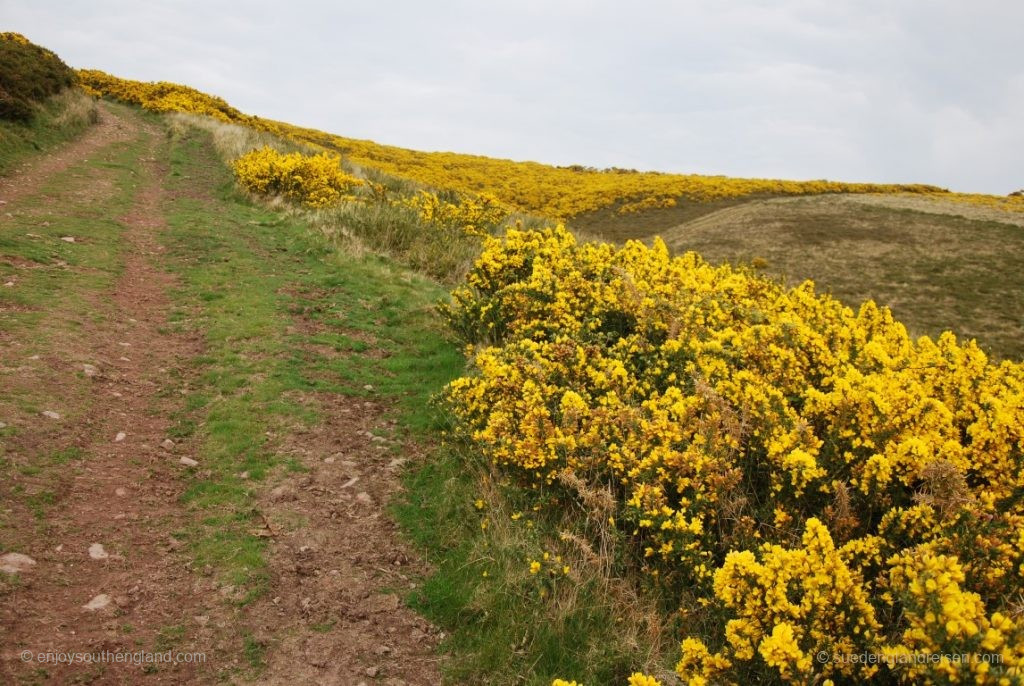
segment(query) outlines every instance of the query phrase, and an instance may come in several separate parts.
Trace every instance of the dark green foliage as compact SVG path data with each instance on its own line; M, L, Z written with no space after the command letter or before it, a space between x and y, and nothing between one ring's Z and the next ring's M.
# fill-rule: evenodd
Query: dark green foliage
M30 121L34 114L36 104L77 82L74 72L54 53L30 42L18 33L0 33L0 119L24 122Z

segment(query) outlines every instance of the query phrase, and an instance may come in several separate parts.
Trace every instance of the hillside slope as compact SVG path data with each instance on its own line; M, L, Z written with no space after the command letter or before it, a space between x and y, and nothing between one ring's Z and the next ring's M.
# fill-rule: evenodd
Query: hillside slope
M175 111L207 115L341 153L354 163L395 175L407 177L436 188L473 193L489 193L518 210L564 221L585 213L608 209L621 216L652 209L674 207L680 202L701 202L765 195L787 196L842 193L929 194L962 201L1024 210L1024 199L952 193L937 187L920 184L851 183L821 180L795 181L772 179L749 179L691 174L672 174L621 169L597 170L580 166L558 167L531 162L518 162L462 153L416 151L342 136L244 114L221 99L189 87L167 82L144 82L122 79L97 70L78 70L81 81L94 92L160 112Z
M53 52L30 42L20 34L3 31L0 35L0 174L12 167L20 159L36 151L43 150L76 137L97 120L96 104L74 85L77 80L75 73Z
M869 298L892 306L916 334L934 334L951 329L967 337L976 337L987 351L1001 357L1020 358L1024 352L1020 333L1024 315L1018 251L1024 214L1024 197L952 193L930 186L781 181L561 167L460 154L418 152L246 116L220 99L177 84L128 81L95 71L79 71L83 82L98 92L160 111L195 111L342 154L351 162L441 189L488 194L514 209L552 218L568 219L571 227L588 235L619 242L662 234L675 251L696 250L715 262L767 261L767 273L794 281L811 278L852 307Z
M852 307L868 299L890 307L914 334L936 335L950 329L963 338L977 338L983 348L1003 358L1024 358L1024 214L924 197L842 195L838 196L756 200L717 210L659 233L675 252L695 251L714 263L751 264L794 285L808 278Z

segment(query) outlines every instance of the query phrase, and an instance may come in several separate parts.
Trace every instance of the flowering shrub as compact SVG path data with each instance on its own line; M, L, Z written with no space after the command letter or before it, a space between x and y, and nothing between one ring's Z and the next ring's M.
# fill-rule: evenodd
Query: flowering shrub
M1004 197L952 193L930 185L847 183L822 180L798 181L735 178L689 174L673 174L551 166L530 162L518 162L466 154L416 151L335 135L244 114L221 99L182 85L165 82L148 83L118 78L97 70L78 70L79 81L90 90L157 111L177 111L201 114L244 125L317 147L337 151L359 165L414 180L432 187L472 195L490 194L499 204L534 214L565 219L603 208L614 208L621 214L675 206L680 199L695 203L754 195L809 195L833 193L899 193L934 194L939 197L1024 212L1024 197Z
M485 238L482 254L444 312L452 328L467 344L474 372L449 384L448 397L463 430L497 466L524 485L560 494L563 503L576 496L559 486L569 473L617 493L616 524L635 546L638 565L666 590L687 591L682 611L703 634L685 637L677 672L692 683L757 679L799 683L880 681L1020 683L1024 658L1024 620L1019 618L1024 566L1024 364L990 362L973 341L960 342L950 333L914 341L888 311L868 301L855 312L806 283L793 288L726 266L714 268L692 253L672 259L664 245L579 243L561 227L539 231L510 229L503 238Z
M346 173L340 168L338 159L327 154L305 155L298 153L282 154L268 146L248 153L233 161L233 168L237 178L244 188L258 194L281 195L294 202L315 208L333 205L346 197L362 181Z
M0 32L0 120L27 122L32 119L39 103L76 83L75 73L53 52L31 42L22 34L11 32Z
M458 229L470 235L485 236L508 217L509 211L493 195L485 193L477 195L464 195L455 202L443 201L437 194L426 191L421 191L402 202L416 210L421 221L441 227Z
M210 116L222 121L255 126L259 120L244 114L232 107L221 98L209 95L192 88L168 82L142 82L119 78L98 70L84 69L76 71L80 82L89 92L108 96L158 112L180 112Z

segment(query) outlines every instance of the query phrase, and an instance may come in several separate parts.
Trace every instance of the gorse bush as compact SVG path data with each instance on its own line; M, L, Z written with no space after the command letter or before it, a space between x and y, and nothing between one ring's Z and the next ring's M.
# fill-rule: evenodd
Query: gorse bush
M614 524L629 543L621 552L670 597L678 597L684 629L678 674L693 683L757 680L791 683L864 682L1021 683L1024 657L1024 622L1021 612L1024 568L1024 365L991 363L974 342L959 343L951 333L914 341L886 309L867 301L856 313L805 283L793 288L725 266L714 268L692 253L672 259L664 245L579 243L563 228L544 230L510 230L504 238L486 238L481 256L444 311L452 328L467 344L474 372L451 383L446 393L464 433L506 474L538 493L538 504L564 509L582 507L566 479L584 480L616 494Z
M75 73L53 52L34 44L19 33L5 32L0 34L0 119L25 122L31 119L38 103L74 84L76 80Z
M443 200L438 194L422 190L395 197L384 183L360 179L343 171L339 158L328 153L304 154L300 152L281 153L268 145L243 154L232 162L236 178L243 188L258 195L282 197L291 202L318 211L310 220L327 235L361 241L379 251L398 257L414 268L441 279L463 274L479 251L480 237L498 232L510 213L491 198L464 194L450 194Z
M416 210L420 218L424 222L438 227L459 229L470 235L484 236L490 234L509 217L510 210L503 206L497 198L490 194L456 194L455 202L444 200L438 194L422 190L407 198L404 203Z
M931 185L848 183L822 180L794 181L648 172L627 172L617 169L599 170L582 167L558 167L531 162L519 162L458 153L422 152L344 137L247 115L237 110L221 99L185 86L166 82L150 83L121 79L96 70L79 70L79 78L90 90L153 110L196 113L247 126L288 139L334 151L358 165L413 180L430 187L471 195L488 194L501 204L520 211L553 218L568 219L587 212L609 208L623 214L675 206L678 200L704 202L756 195L807 195L837 193L898 193L935 194L945 198L1024 211L1024 198L1009 198L972 194L955 194Z
M341 169L339 159L326 153L307 155L298 152L283 154L267 146L243 155L233 162L233 169L240 184L249 191L263 195L280 195L291 201L312 208L327 207L339 203L363 182Z
M107 96L157 112L178 112L210 116L221 121L249 125L254 125L258 119L243 114L219 97L209 95L189 87L167 82L143 82L117 78L99 70L81 69L77 73L81 85L86 91L98 96Z

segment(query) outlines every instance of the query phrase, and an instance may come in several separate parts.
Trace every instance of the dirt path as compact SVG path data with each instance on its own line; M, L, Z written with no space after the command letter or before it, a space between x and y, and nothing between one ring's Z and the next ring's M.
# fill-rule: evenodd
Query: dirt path
M0 203L12 204L27 194L35 193L43 183L54 175L83 160L115 142L129 139L135 131L133 127L126 125L123 119L112 115L107 111L101 111L102 115L98 123L88 129L78 138L46 155L27 159L8 174L0 177Z
M171 440L172 415L182 409L181 388L197 383L193 360L204 351L201 338L168 325L176 279L164 266L169 259L162 244L166 169L161 161L163 130L117 109L79 140L0 181L0 199L20 218L42 211L27 204L57 175L124 143L146 141L131 173L137 181L130 210L121 217L121 270L111 288L82 294L88 315L57 305L42 314L42 330L61 332L44 340L0 339L4 386L38 400L1 408L0 420L18 430L0 438L11 476L0 490L5 516L0 541L10 575L0 575L0 683L106 684L231 682L405 685L438 683L435 629L402 605L401 596L419 570L397 538L384 507L397 487L396 473L402 463L368 432L385 424L382 404L330 395L308 399L326 410L322 424L280 437L281 448L303 466L302 474L278 476L262 487L259 508L268 545L269 592L241 606L207 570L197 569L178 535L204 516L183 501L189 478L204 471L197 440ZM85 185L51 201L88 204L111 190L99 167L85 172ZM178 662L172 665L118 664L112 660L152 660L166 649ZM301 516L305 526L288 528L274 523ZM77 653L79 664L60 664Z
M59 445L71 445L85 456L82 466L59 486L57 507L46 517L44 538L25 538L17 549L37 561L0 610L6 650L17 648L16 655L4 654L4 672L25 676L26 667L37 678L64 684L73 677L128 684L134 671L117 665L67 666L21 655L53 651L70 653L129 652L139 647L118 640L120 626L133 625L142 644L154 644L161 628L176 625L193 604L185 561L168 548L168 533L182 524L175 450L165 443L169 401L156 397L163 375L198 351L195 341L164 333L171 277L155 265L161 250L155 239L162 226L160 170L148 162L130 214L119 218L124 227L123 271L111 292L87 298L101 318L50 342L46 365L23 373L18 382L50 394L59 420L44 416L45 430L21 432L7 449L14 459L27 462ZM25 173L4 184L5 197L16 199L27 196L57 173L116 142L147 135L150 158L159 139L157 130L146 130L138 119L106 115L98 128L59 153L30 165ZM59 385L60 376L49 373L55 366L70 376L79 371L89 379L90 397L73 407ZM71 360L90 360L91 367L69 368ZM191 665L176 670L175 679L188 678Z

